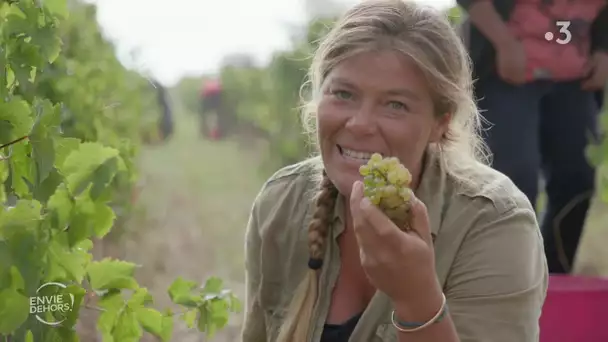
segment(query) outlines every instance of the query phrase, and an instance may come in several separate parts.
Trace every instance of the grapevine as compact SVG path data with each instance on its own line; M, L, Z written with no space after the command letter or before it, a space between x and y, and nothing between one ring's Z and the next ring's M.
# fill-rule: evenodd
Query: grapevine
M105 342L138 342L146 331L165 341L170 340L175 319L179 317L191 327L211 335L227 323L230 312L239 310L240 303L218 278L211 277L202 285L179 277L168 289L169 298L182 309L161 311L154 308L152 295L134 279L137 264L115 259L94 260L91 251L94 240L106 237L115 226L118 218L128 212L126 196L137 178L135 160L145 115L152 111L153 95L146 79L122 66L115 56L114 47L104 40L96 23L94 6L66 0L30 0L12 1L0 0L0 203L0 340L18 342L78 342L75 326L82 310L98 310L97 330ZM49 292L39 292L49 283L62 285Z
M395 157L383 158L380 154L376 153L371 156L367 164L360 167L360 173L364 178L364 195L369 198L372 203L376 205L399 227L404 230L408 229L409 221L410 201L412 194L410 187L411 177L410 172Z

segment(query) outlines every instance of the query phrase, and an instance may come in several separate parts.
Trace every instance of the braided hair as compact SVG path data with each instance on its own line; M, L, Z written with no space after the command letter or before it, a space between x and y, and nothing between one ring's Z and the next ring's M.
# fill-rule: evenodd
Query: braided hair
M309 330L315 303L317 299L318 282L326 248L327 237L329 236L331 226L333 222L333 214L337 198L339 194L337 189L327 175L326 171L323 171L318 192L315 197L315 207L311 221L308 227L308 243L310 256L308 263L309 268L304 280L298 288L289 308L290 315L287 317L279 333L277 341L282 342L303 342L308 341Z

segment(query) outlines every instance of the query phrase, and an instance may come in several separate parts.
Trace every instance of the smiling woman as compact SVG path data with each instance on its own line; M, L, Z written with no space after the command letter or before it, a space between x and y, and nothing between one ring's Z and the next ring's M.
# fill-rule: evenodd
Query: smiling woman
M538 322L546 291L548 274L536 216L529 202L508 178L484 165L484 151L477 132L480 119L473 99L471 74L465 49L443 14L415 3L398 0L375 0L359 3L347 12L320 45L310 70L313 97L305 113L307 128L321 155L280 170L264 185L253 206L246 239L247 297L243 342L392 341L460 341L527 342L538 341ZM359 167L374 153L396 158L412 173L411 230L403 232L363 196Z
M450 115L434 116L434 105L424 76L410 59L405 55L386 49L359 53L339 64L328 76L323 87L323 95L318 106L318 123L321 152L327 173L341 193L349 194L355 180L360 178L358 167L367 161L373 152L386 156L395 156L415 174L419 176L423 155L429 143L438 142L448 129Z

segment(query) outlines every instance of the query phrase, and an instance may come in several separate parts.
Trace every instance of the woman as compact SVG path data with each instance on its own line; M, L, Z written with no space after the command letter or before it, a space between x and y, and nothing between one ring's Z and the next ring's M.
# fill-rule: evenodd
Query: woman
M247 230L246 247L247 295L243 342L372 341L444 342L459 341L525 342L538 341L538 322L547 287L548 272L538 225L531 204L508 178L481 163L484 154L476 131L480 120L473 98L471 73L463 45L442 13L398 0L363 1L350 10L321 43L311 66L312 101L307 115L321 156L279 170L265 185L255 200ZM411 233L403 233L363 197L358 167L374 152L397 157L412 173L415 198L412 202Z

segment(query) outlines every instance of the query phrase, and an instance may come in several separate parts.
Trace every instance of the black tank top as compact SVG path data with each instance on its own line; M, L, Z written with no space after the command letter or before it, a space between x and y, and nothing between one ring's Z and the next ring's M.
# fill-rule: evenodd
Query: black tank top
M352 334L362 314L358 314L345 322L341 324L325 324L323 332L321 338L320 342L347 342Z

